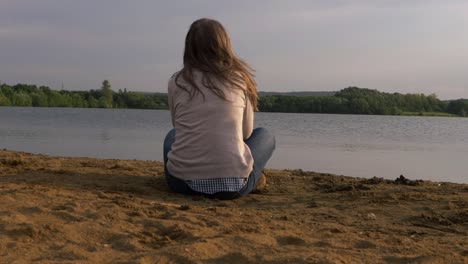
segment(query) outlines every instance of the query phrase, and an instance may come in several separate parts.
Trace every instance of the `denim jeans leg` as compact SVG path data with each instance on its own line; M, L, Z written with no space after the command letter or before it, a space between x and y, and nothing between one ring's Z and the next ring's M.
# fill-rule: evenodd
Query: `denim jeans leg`
M174 144L175 138L175 129L171 129L166 136L164 142L163 149L164 165L166 166L168 159L167 155L171 149L173 142Z
M275 136L266 129L261 127L253 130L252 135L245 142L249 147L254 160L253 169L244 188L239 191L242 196L246 195L254 190L260 177L262 172L273 153L276 147L276 143Z
M164 141L163 149L164 167L166 181L169 187L174 191L180 193L190 194L194 194L195 192L189 188L189 186L182 180L175 177L171 175L167 169L168 155L169 151L170 151L173 143L174 143L176 131L173 128L167 135Z

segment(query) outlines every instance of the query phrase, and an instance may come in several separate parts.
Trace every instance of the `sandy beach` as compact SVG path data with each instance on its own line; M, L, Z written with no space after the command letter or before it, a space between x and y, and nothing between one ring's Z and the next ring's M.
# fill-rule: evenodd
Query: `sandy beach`
M396 180L370 179L306 172L299 170L265 170L269 182L265 190L234 201L221 201L172 193L164 183L162 162L148 161L53 157L3 150L0 154L0 263L405 263L468 263L468 184L458 184L407 180L403 178Z

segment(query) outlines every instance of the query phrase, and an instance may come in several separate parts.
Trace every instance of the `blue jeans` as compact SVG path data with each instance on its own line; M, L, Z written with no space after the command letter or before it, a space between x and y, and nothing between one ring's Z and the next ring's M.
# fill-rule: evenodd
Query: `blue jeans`
M197 195L202 195L211 198L226 200L238 198L246 195L254 190L261 175L262 171L271 157L274 151L276 143L274 135L264 128L257 128L253 130L252 134L245 142L250 150L254 160L253 169L248 178L246 185L240 190L236 192L220 192L213 194L207 194L198 192L191 189L184 180L179 179L170 174L166 167L168 160L167 156L175 139L175 129L172 129L167 135L164 142L164 149L163 153L164 157L164 163L165 175L167 183L172 190L179 193Z

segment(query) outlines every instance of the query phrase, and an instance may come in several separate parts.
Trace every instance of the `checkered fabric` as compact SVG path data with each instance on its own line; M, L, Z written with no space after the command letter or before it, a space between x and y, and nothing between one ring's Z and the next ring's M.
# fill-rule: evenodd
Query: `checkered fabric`
M186 181L187 185L193 190L199 192L209 194L213 194L219 192L235 192L240 190L244 187L247 182L247 178L214 178L212 179L206 179L190 180Z

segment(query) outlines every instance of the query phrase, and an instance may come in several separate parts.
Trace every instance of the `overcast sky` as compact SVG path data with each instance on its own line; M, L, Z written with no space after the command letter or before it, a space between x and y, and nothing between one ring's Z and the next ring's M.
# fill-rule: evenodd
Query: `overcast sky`
M376 0L363 1L311 0L185 0L164 0L0 0L0 81L10 84L21 82L49 86L60 89L62 81L68 90L98 89L103 79L109 79L114 90L125 87L131 90L165 92L168 78L181 67L185 35L191 22L202 17L214 18L224 24L231 36L235 52L255 68L260 91L334 91L350 86L366 87L389 92L437 94L442 99L468 97L468 1L446 0Z

